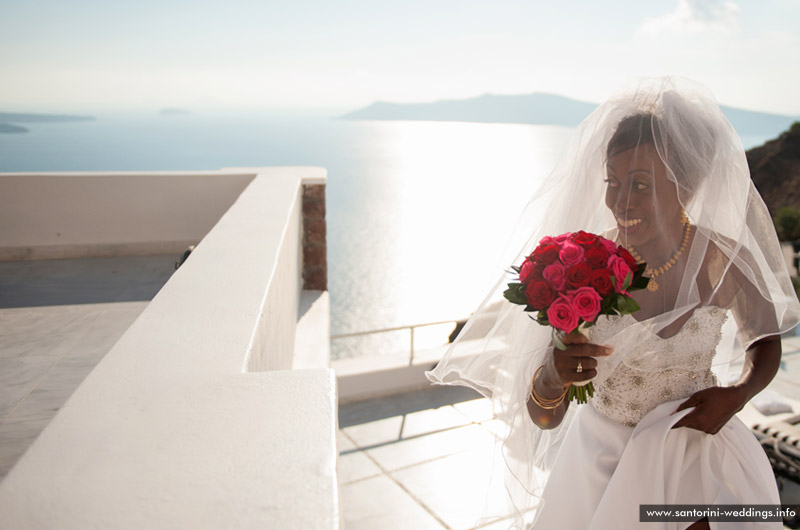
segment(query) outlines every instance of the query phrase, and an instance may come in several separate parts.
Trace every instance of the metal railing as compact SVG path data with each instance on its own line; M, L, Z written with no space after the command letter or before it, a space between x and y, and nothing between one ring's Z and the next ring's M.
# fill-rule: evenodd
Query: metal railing
M410 347L409 366L413 365L415 350L415 329L424 327L448 324L457 324L467 319L452 319L450 320L412 324L372 330L331 335L331 341L348 338L398 331L409 330L410 340Z

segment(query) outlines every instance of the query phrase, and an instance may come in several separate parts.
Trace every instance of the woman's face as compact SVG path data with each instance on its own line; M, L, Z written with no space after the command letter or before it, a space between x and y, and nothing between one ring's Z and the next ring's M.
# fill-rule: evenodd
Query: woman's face
M653 146L648 144L644 144L622 152L608 159L607 166L607 175L606 204L616 218L621 240L627 244L639 247L665 239L670 241L669 235L676 231L681 232L681 205L678 200L676 185L667 176L667 169Z

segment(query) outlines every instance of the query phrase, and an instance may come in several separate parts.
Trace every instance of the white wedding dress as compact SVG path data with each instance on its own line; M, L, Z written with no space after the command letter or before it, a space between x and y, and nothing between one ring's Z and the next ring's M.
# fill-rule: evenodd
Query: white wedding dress
M768 459L752 433L737 417L733 417L715 436L692 429L671 427L692 409L673 414L680 403L696 391L718 384L710 366L727 316L725 310L710 306L697 309L676 335L664 339L656 335L636 344L636 349L666 356L672 351L688 352L691 365L660 371L637 370L631 363L620 363L605 378L599 373L595 383L595 394L588 404L580 406L557 457L542 495L543 501L531 528L538 530L574 529L609 530L636 528L652 530L686 529L691 522L639 523L639 504L780 504L777 487ZM631 315L600 320L589 331L590 343L601 344L625 327L637 324ZM738 523L710 523L710 528L763 529L783 529L780 522Z

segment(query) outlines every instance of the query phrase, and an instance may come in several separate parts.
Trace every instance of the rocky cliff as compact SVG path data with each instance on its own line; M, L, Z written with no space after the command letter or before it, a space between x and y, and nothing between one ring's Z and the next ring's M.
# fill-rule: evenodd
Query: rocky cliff
M773 216L781 206L793 206L800 209L800 122L795 122L788 130L775 139L767 142L761 146L750 149L746 154L753 182L766 203Z

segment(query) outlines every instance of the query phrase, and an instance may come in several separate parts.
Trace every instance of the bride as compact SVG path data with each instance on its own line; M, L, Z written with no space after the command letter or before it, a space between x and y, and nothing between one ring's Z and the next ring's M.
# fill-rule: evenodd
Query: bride
M511 244L516 253L508 264L519 264L543 237L581 230L600 234L627 248L639 262L646 263L647 289L631 293L641 309L631 315L600 317L585 335L575 332L565 337L566 350L553 349L550 330L535 323L515 305L502 302L502 292L513 277L502 276L435 370L425 373L433 383L467 385L492 399L495 413L508 427L501 450L506 466L505 486L517 529L593 529L632 528L693 529L718 528L713 518L700 515L686 522L640 522L640 505L689 504L780 504L770 465L753 435L735 414L773 379L781 359L780 335L800 321L800 310L768 211L752 184L741 141L705 87L671 77L639 80L599 107L581 124L561 161L525 209ZM564 397L570 384L593 379L595 393L586 405L570 404ZM738 522L736 528L783 528L779 522Z

